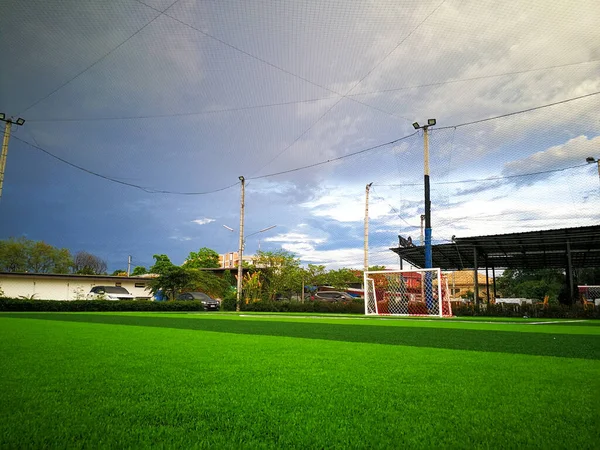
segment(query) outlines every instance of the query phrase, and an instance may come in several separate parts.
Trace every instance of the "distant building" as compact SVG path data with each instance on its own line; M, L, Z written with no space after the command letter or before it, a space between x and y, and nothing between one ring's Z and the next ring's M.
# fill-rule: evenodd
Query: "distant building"
M221 268L234 268L238 267L239 259L239 252L230 252L228 253L219 255L219 264ZM255 257L254 255L243 255L243 261L253 266Z
M463 270L461 271L445 272L448 282L448 287L452 298L460 298L464 296L471 295L471 301L475 291L474 274L473 270ZM485 289L486 283L486 277L484 274L478 273L479 295L480 299L486 300L487 293ZM488 277L489 286L493 285L493 279ZM494 292L489 292L492 297Z
M157 275L148 275L131 277L121 276L95 275L63 274L41 274L0 272L0 285L5 297L44 300L84 300L93 286L120 286L126 289L138 299L151 299L152 295L149 286L150 279Z

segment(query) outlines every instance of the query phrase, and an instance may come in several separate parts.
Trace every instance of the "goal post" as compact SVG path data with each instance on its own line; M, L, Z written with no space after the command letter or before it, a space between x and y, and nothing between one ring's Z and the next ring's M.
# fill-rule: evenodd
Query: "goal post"
M432 269L369 271L364 272L365 300L365 315L427 316L448 316L452 315L447 279L438 268Z

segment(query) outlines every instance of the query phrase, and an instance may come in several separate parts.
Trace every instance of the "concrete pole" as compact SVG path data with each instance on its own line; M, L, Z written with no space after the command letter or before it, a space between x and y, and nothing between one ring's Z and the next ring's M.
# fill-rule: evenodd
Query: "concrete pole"
M241 183L241 193L240 216L239 239L238 262L237 292L236 307L236 311L239 312L241 304L243 283L242 284L243 272L243 267L244 231L244 218L245 196L245 180L243 176L240 176L239 179Z
M130 271L131 267L131 263L132 259L131 255L128 256L128 261L127 276L130 276L131 270Z
M0 197L1 199L5 170L6 162L8 150L8 145L10 137L12 123L9 121L5 121L5 128L2 146L2 150L0 158Z
M369 209L369 194L370 188L373 183L366 184L365 210L364 225L364 272L368 271L368 238L369 212L368 207Z

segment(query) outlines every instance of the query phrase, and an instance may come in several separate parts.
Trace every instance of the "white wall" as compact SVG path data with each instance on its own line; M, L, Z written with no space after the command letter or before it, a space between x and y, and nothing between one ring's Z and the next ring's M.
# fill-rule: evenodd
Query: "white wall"
M85 299L92 287L100 285L111 286L121 285L137 298L147 298L152 299L152 295L148 287L149 280L144 278L108 277L97 277L70 275L60 276L53 276L30 274L0 274L0 287L6 297L15 298L24 297L29 298L35 294L34 299L43 300L70 300Z

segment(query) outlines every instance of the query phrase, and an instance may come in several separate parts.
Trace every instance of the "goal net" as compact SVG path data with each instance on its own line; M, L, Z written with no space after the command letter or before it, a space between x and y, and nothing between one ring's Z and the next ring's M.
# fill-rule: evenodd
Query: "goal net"
M364 272L365 300L365 315L383 315L448 316L452 315L447 279L441 273L440 269L416 269L414 270L390 271L368 271Z

